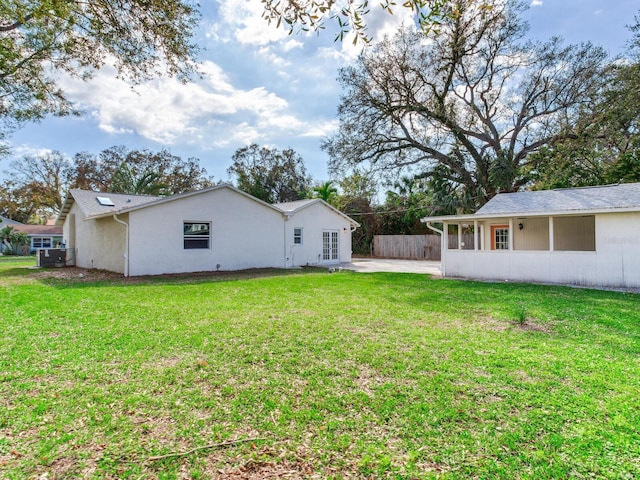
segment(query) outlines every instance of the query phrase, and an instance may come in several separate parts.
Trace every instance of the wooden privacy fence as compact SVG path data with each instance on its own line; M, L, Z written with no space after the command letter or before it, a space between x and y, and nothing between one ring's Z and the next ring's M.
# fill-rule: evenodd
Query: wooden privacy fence
M375 235L373 243L373 257L408 259L434 260L439 261L441 258L441 235L431 234L425 235ZM469 248L473 249L473 234L465 234L461 236L464 243L464 248ZM449 234L449 248L457 248L458 236Z

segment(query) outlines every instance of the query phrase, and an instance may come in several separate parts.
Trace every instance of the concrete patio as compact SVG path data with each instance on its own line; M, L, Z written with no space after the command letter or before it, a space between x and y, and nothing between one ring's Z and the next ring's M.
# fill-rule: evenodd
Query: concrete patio
M351 263L346 263L339 265L344 269L365 273L376 272L416 273L433 275L437 276L441 275L439 261L413 260L392 259L372 258L353 258Z

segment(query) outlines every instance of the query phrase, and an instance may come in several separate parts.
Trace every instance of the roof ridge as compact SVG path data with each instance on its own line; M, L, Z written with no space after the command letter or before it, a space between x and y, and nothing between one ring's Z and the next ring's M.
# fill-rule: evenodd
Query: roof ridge
M612 187L624 185L632 185L639 182L632 182L628 183L618 183L602 185L585 186L573 187L564 187L556 188L545 190L531 190L532 192L551 191L577 190L591 189L600 188Z
M108 192L94 190L78 189L70 189L70 191L75 192L89 193L103 195L110 195L131 196L135 197L156 198L164 198L163 196L147 194L136 194L132 193L114 192Z

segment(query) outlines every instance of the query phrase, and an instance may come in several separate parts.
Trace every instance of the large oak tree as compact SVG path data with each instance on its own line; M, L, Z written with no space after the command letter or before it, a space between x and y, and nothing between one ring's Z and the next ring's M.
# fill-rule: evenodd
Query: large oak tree
M90 190L129 193L156 193L177 194L209 187L213 185L213 178L207 175L206 169L200 166L199 159L191 157L186 160L165 150L155 152L148 150L130 150L123 146L115 146L96 154L85 152L77 153L73 160L74 166L72 187Z
M88 1L66 0L3 0L0 4L0 135L5 135L13 128L27 121L38 120L49 114L66 115L74 111L73 106L59 85L58 76L64 74L86 79L105 64L112 64L120 77L137 82L162 74L174 75L184 81L193 71L196 48L191 39L197 25L198 15L196 5L189 0L94 0Z
M228 170L229 175L235 177L235 184L241 190L269 203L288 202L306 198L311 185L311 178L306 169L303 158L292 149L280 150L276 148L261 147L255 143L236 150L232 158L232 163Z
M534 189L583 186L625 182L640 182L640 17L636 16L635 24L629 27L634 34L625 56L612 64L608 72L607 81L590 108L583 109L578 120L569 130L567 135L537 153L534 158L538 161L533 167Z
M511 1L492 0L490 9L481 9L473 0L456 0L457 14L444 20L437 34L433 32L424 33L406 29L383 41L361 56L355 65L341 70L339 79L345 91L338 113L340 123L338 132L324 142L323 147L330 155L330 167L334 173L356 165L369 164L379 170L400 170L409 168L420 176L431 179L442 190L449 190L464 201L463 210L476 209L499 191L514 191L527 183L526 168L530 155L569 131L566 127L573 124L583 106L590 103L599 88L607 58L603 50L590 44L564 46L560 39L554 38L544 44L524 41L527 27L519 15L523 6Z

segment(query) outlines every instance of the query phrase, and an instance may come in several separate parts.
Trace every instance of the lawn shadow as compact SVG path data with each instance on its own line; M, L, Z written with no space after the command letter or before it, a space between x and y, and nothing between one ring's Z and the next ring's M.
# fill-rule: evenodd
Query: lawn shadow
M34 271L34 267L17 267L6 269L0 270L0 279L4 277L18 277L27 276Z
M209 271L148 276L125 277L121 274L103 270L87 269L76 267L55 268L41 269L37 272L32 272L31 277L42 284L56 288L74 288L126 286L134 287L139 286L189 284L238 281L262 278L280 277L296 275L302 275L319 272L326 272L326 269L319 268L287 269L265 268L234 271Z

